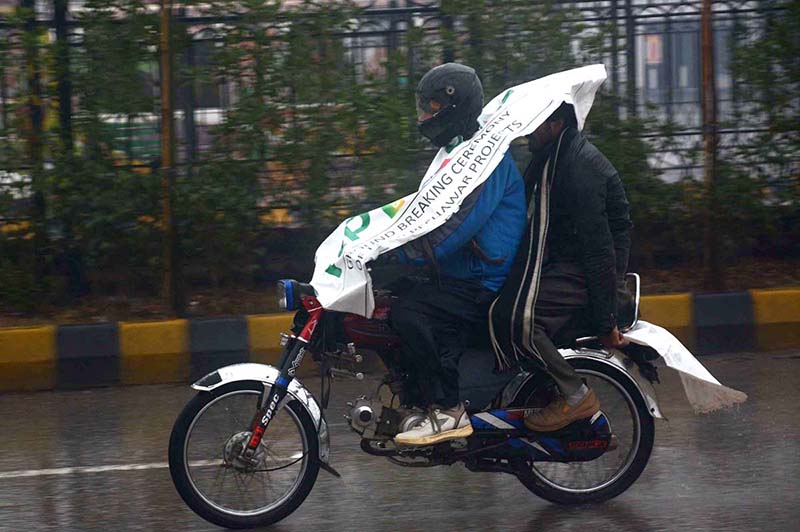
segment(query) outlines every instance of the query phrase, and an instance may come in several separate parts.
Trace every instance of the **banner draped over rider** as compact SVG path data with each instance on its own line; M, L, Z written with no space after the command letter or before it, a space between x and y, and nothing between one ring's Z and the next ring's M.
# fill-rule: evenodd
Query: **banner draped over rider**
M510 88L500 93L485 106L479 121L481 127L472 138L457 145L440 149L424 176L417 191L387 205L347 219L320 245L315 256L315 270L311 283L317 292L319 300L325 309L357 314L370 318L374 309L373 291L366 264L379 256L438 228L459 210L462 201L490 176L514 140L532 133L564 102L573 104L581 129L592 105L597 90L607 77L604 65L591 65L551 75Z
M480 128L471 139L439 150L425 174L417 191L384 206L347 219L321 244L316 253L314 274L311 282L323 307L329 310L351 313L371 318L374 308L374 298L370 276L366 265L379 256L438 228L460 209L461 202L490 176L514 140L533 133L564 101L574 106L579 129L582 129L598 89L607 77L604 65L591 65L551 75L510 88L500 93L485 106L479 119ZM676 338L663 329L641 321L636 329L627 333L631 340L655 348L665 365L679 372L689 401L697 412L708 412L740 403L747 398L743 393L721 385Z

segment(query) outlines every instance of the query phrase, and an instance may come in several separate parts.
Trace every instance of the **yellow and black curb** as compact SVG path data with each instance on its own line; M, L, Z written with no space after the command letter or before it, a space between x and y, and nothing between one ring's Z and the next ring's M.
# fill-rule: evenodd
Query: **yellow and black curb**
M64 389L123 384L151 384L189 381L200 377L216 368L239 362L276 363L280 357L279 334L290 329L292 318L290 314L264 315L148 322L129 322L11 328L0 328L0 391L16 391L60 388ZM303 362L301 373L313 369L313 361Z
M290 313L150 322L130 322L8 328L0 328L0 391L83 388L92 386L188 382L224 365L249 361L275 364L280 356L279 335L290 328L292 317ZM705 295L675 294L643 297L641 303L642 318L667 328L696 354L800 348L800 289L781 289ZM300 372L307 374L314 370L313 362L306 358Z

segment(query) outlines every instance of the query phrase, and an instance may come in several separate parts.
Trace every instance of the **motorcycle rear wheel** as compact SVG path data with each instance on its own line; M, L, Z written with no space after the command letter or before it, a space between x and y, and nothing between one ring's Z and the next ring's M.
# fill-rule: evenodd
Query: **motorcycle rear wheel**
M290 399L276 412L258 448L258 464L250 470L232 465L231 458L237 454L234 448L249 439L249 430L264 384L256 381L242 381L225 385L211 392L201 392L186 405L174 424L169 445L169 466L174 485L184 501L196 513L213 524L232 529L250 528L274 524L292 513L306 499L314 484L320 468L317 437L313 421L299 402Z
M595 390L601 403L601 410L607 415L613 433L624 441L619 442L621 448L610 450L594 461L565 463L553 462L526 462L517 475L520 480L532 493L553 503L571 505L599 503L614 498L629 488L639 477L647 465L654 443L655 424L639 391L621 371L598 362L582 359L572 359L571 363ZM620 465L612 466L605 465L602 461L607 454L624 452L626 456L621 456ZM592 472L592 468L612 470L604 478L594 481L585 481ZM597 475L598 479L605 473L601 472ZM577 479L584 479L582 486Z

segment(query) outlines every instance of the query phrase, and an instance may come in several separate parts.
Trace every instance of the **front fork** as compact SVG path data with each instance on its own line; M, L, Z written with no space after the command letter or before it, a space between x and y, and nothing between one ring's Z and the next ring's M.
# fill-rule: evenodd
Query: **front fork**
M309 318L301 333L297 336L292 335L285 347L278 365L280 373L274 384L271 388L268 397L260 402L258 411L254 417L251 427L251 436L242 454L243 458L248 461L252 460L267 428L281 403L288 393L288 388L303 360L306 350L321 319L324 311L316 297L310 296L304 296L302 302L309 314Z

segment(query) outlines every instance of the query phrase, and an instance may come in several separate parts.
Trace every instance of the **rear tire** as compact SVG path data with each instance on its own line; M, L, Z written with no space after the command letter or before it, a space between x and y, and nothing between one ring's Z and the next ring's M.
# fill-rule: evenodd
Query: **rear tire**
M617 496L627 490L639 477L647 465L654 443L655 424L642 396L630 379L619 370L599 362L585 359L571 359L570 362L579 374L601 374L625 391L631 401L630 405L638 418L639 431L637 448L633 451L633 457L626 462L624 471L611 482L596 489L571 489L559 486L542 475L535 467L536 463L526 462L524 469L518 474L518 478L531 492L544 499L557 504L570 505L588 504L604 502ZM519 397L527 397L533 392L532 388L522 392ZM613 430L615 420L611 418L610 422Z
M192 480L187 461L187 439L198 416L202 415L209 404L226 396L238 394L260 394L264 387L263 383L255 381L240 381L225 385L211 392L201 392L186 405L174 424L169 445L169 461L170 471L175 487L184 501L195 513L214 524L231 529L242 529L274 524L287 516L297 509L309 494L316 480L320 466L317 435L313 421L302 405L297 400L289 400L281 409L289 409L291 418L298 420L303 432L305 462L299 479L295 481L289 493L276 506L268 508L264 511L247 515L236 515L236 511L227 512L219 505L210 504L208 499L200 493ZM264 441L269 441L270 426L264 436ZM255 413L255 409L247 413L249 421Z

